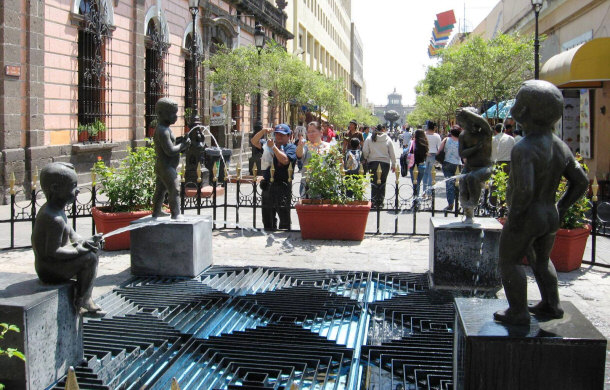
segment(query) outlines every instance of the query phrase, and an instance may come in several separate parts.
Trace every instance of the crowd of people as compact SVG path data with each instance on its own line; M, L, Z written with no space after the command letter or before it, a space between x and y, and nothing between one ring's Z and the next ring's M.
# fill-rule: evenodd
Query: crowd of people
M421 184L423 181L423 192L422 197L427 197L432 186L432 172L437 164L441 165L444 178L448 179L454 177L465 161L460 155L460 136L462 129L458 124L452 125L443 137L437 131L437 124L428 120L424 126L411 132L409 127L405 126L401 138L403 150L401 157L401 168L404 176L410 173L415 195L419 197ZM507 120L504 124L500 123L495 125L491 148L492 152L492 160L494 164L508 173L510 169L510 159L512 148L522 137L520 130L513 131L511 122ZM455 207L456 195L455 180L445 180L447 205L445 210L449 211ZM419 175L413 174L416 168Z
M299 191L301 198L308 198L307 187L307 166L313 153L326 154L334 145L340 147L344 155L344 168L347 174L369 173L371 180L371 198L375 206L379 207L383 204L387 179L390 171L395 172L399 163L403 177L410 175L415 199L413 207L418 207L421 199L428 197L433 186L433 172L439 163L445 179L454 177L464 162L460 155L460 136L463 128L456 124L450 127L447 133L441 136L436 123L428 120L423 127L412 130L407 124L400 129L388 129L384 124L373 127L363 126L359 128L357 121L351 120L346 131L338 134L328 122L313 121L304 126L298 126L292 131L288 125L282 124L258 131L251 139L254 154L260 157L260 167L263 178L261 183L263 224L266 230L290 229L291 174L298 169L302 176ZM518 131L513 131L510 122L494 126L495 135L492 140L492 160L508 172L510 165L510 155L512 148L520 138ZM445 180L447 204L446 210L453 210L456 202L456 180ZM395 152L395 141L402 147L402 154L398 157Z

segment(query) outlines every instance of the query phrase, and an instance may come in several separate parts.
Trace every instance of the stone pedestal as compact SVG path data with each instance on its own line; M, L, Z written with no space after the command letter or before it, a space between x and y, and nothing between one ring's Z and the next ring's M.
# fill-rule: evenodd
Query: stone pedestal
M429 259L430 281L432 287L442 289L492 290L501 288L501 280L497 264L499 259L499 243L502 226L499 222L492 218L475 218L475 224L465 224L453 218L435 218L430 219Z
M137 229L131 231L131 274L141 276L175 276L194 277L201 273L204 269L212 264L212 220L201 217L185 216L183 220L172 220L168 217L155 219L148 217L132 222L132 224L151 222L155 224Z
M569 302L561 302L565 313L563 319L546 319L533 316L529 326L514 326L501 324L493 320L493 312L508 308L507 300L466 298L456 298L456 315L453 370L454 374L454 389L482 389L509 390L517 389L558 390L603 389L607 339Z
M41 283L35 275L0 273L0 322L16 325L21 329L20 334L9 330L0 344L2 348L16 348L26 355L26 363L17 358L0 357L0 381L9 389L42 389L46 388L65 375L69 366L77 366L83 359L82 320L78 315L73 305L73 284L47 285Z

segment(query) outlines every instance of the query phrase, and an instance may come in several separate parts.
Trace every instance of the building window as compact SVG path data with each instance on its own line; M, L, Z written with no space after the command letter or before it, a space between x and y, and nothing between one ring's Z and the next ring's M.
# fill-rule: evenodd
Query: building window
M83 18L78 31L78 53L77 57L78 69L78 141L95 140L97 141L111 139L110 133L111 103L110 73L111 67L110 57L111 49L110 27L107 21L107 8L100 0L82 0L79 6L79 13Z
M151 138L154 133L155 121L155 105L159 98L167 95L168 89L168 74L166 69L169 44L165 42L164 36L151 18L147 27L146 44L145 71L145 120L146 136Z

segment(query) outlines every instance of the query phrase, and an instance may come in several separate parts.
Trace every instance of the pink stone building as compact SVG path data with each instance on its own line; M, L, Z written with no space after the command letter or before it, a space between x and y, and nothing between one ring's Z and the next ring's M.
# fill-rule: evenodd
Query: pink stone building
M121 158L129 146L142 145L154 125L154 104L159 97L166 96L178 102L180 117L173 129L178 136L185 130L184 111L193 106L193 86L191 48L193 40L193 23L187 0L50 0L38 1L16 0L0 2L0 187L2 198L7 200L9 176L14 172L18 184L27 188L34 170L51 161L68 161L75 165L85 183L92 165L99 156L107 160ZM284 45L292 36L285 28L286 18L284 1L278 2L282 9L267 0L200 0L194 31L200 56L203 60L213 54L216 43L232 47L253 44L255 22L263 24L266 36ZM256 104L244 105L231 104L229 96L224 124L210 127L222 147L234 148L236 136L251 131ZM213 88L206 80L205 70L198 66L199 115L204 123L210 123ZM262 105L263 124L268 122L266 105Z

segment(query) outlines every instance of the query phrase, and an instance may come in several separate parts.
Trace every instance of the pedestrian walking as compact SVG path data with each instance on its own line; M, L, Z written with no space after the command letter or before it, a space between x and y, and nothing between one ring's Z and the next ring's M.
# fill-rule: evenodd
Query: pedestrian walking
M504 172L509 173L510 171L511 152L515 144L515 139L511 136L504 133L502 124L499 123L494 126L494 132L495 134L492 139L492 160L496 165L501 166L505 164L503 168Z
M444 178L448 179L455 176L458 167L462 165L462 161L459 155L459 136L462 129L458 124L451 127L451 128L448 136L443 140L438 152L445 151L445 158L442 167ZM449 205L443 210L448 211L453 210L456 197L456 186L455 180L445 181L446 189L446 198Z
M412 136L412 134L410 130L410 127L406 127L404 132L402 135L402 146L403 148L407 148L409 146Z
M429 150L428 141L425 132L421 129L415 130L409 149L409 153L413 153L414 157L413 159L414 163L409 169L413 186L413 191L415 199L414 206L418 203L417 197L419 196L420 185L423 179L423 172L425 172L426 164L426 158ZM417 167L418 172L417 183L414 177L414 170Z
M364 125L362 132L363 137L363 141L364 139L365 141L370 134L370 127L368 125ZM363 146L362 143L361 146Z
M360 165L362 157L362 154L360 142L357 138L351 138L344 160L344 168L347 175L359 174Z
M358 131L358 125L356 120L352 119L349 123L348 127L348 131L343 138L342 148L344 155L349 148L351 139L356 139L359 141L359 145L362 145L364 143L364 139L362 133Z
M324 121L322 123L322 141L326 142L331 143L336 140L336 134L332 128L330 127L328 122Z
M428 121L426 125L426 136L428 143L428 153L425 162L426 166L424 174L423 183L424 195L428 195L427 194L428 189L432 187L432 171L435 167L436 155L442 141L440 135L436 131L437 126L435 122Z
M371 176L371 198L376 207L381 207L385 198L385 189L387 177L390 170L395 171L396 160L393 143L387 134L385 126L378 125L372 135L364 142L363 149L363 157L367 162L367 168ZM381 183L377 184L377 168L381 166Z

